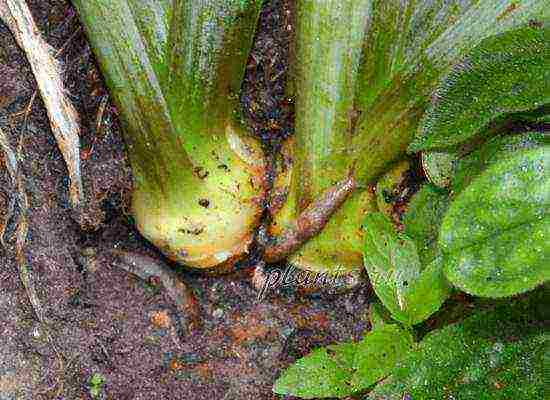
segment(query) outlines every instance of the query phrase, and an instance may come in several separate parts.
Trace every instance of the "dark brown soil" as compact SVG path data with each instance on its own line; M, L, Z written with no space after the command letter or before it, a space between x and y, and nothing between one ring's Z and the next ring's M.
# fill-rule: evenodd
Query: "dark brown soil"
M26 112L36 85L28 64L5 26L0 24L0 128L8 134L13 146L22 139L20 166L29 202L29 230L25 251L31 277L44 311L44 322L38 321L22 286L13 254L15 217L9 219L5 236L6 246L0 250L0 399L91 399L90 381L93 375L106 379L97 399L274 399L271 389L274 380L287 365L316 346L351 338L358 339L367 327L366 311L369 296L364 284L341 294L304 296L291 291L272 293L260 302L250 283L250 269L229 276L213 277L180 270L181 277L196 294L201 320L201 326L189 334L186 316L177 315L169 299L155 286L141 281L116 267L113 249L151 256L155 262L166 263L135 231L126 212L131 185L131 172L127 163L115 108L110 101L74 9L64 0L27 0L40 29L50 44L60 51L67 91L81 115L82 168L87 202L88 230L84 231L72 218L67 199L67 170L50 130L46 113L39 95ZM292 13L285 0L267 1L242 93L243 112L254 132L264 140L267 149L276 148L280 139L292 134L292 103L285 95L284 84L287 72L289 39L292 34ZM12 188L4 167L4 159L0 157L0 223L4 224Z

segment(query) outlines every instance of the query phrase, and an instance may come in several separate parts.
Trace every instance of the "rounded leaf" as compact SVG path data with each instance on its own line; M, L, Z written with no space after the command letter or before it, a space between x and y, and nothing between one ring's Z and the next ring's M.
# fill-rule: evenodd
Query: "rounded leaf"
M451 205L443 220L439 240L446 262L446 276L454 285L471 294L492 297L508 296L529 290L550 278L550 146L541 147L520 152L513 157L504 159L488 168L465 189L459 195Z

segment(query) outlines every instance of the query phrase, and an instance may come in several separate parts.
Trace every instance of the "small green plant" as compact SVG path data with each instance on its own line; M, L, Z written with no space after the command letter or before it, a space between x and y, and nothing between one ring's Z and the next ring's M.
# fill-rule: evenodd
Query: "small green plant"
M401 400L406 394L413 399L442 399L450 397L462 399L543 399L545 395L544 359L550 336L540 323L549 316L539 306L549 299L541 290L528 297L510 304L503 302L485 310L479 309L461 321L430 332L415 346L413 351L403 354L388 378L380 382L369 394L368 398L376 400L389 399Z
M290 394L306 399L332 397L340 398L370 390L367 397L358 397L378 400L427 399L443 399L449 397L464 399L543 399L545 387L543 368L544 353L550 337L541 324L548 315L538 306L549 297L540 289L527 297L509 304L503 302L490 306L479 304L479 308L462 320L430 332L420 342L414 342L410 332L394 323L382 322L373 325L373 329L360 342L338 344L315 350L309 355L299 360L285 371L275 384L274 391L280 394ZM468 314L468 310L460 309L457 313ZM374 320L380 317L372 316Z
M106 381L104 376L103 375L98 373L94 373L90 378L88 384L90 396L94 399L99 399L102 395L104 386Z

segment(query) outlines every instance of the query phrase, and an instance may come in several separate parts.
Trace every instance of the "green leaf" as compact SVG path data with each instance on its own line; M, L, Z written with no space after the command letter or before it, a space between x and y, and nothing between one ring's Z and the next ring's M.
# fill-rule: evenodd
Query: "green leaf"
M519 134L504 133L494 136L495 129L489 129L480 135L493 136L485 143L480 144L473 150L451 148L444 151L440 150L422 152L422 166L425 174L431 183L442 188L450 187L454 195L462 190L477 176L490 165L503 157L508 157L521 149L532 148L544 144L550 144L550 132L535 132L531 131ZM533 125L541 122L532 120Z
M361 391L369 387L381 379L390 374L397 364L397 362L407 354L413 346L413 338L410 333L395 324L386 324L370 332L357 344L355 352L354 365L355 372L352 377L351 381L354 391Z
M492 400L527 399L544 399L545 381L543 366L543 359L550 337L539 322L545 319L536 313L537 305L532 305L527 310L517 305L512 306L506 305L489 312L481 312L461 322L428 334L419 345L417 350L409 353L401 360L391 376L376 386L368 398L374 400L431 399Z
M469 185L474 178L478 176L491 165L499 161L513 156L519 151L537 147L545 144L550 146L550 132L543 133L539 132L528 132L520 134L510 134L500 135L491 139L486 143L465 156L458 158L455 163L454 174L452 181L452 189L455 194L460 192Z
M426 265L434 259L439 253L437 242L439 231L444 214L449 204L449 195L447 191L428 184L422 187L410 200L407 210L403 216L404 233L415 241L422 265Z
M472 50L468 54L451 72L443 81L435 93L433 102L426 114L420 130L420 136L409 147L410 151L416 151L453 146L469 140L480 133L493 121L507 114L539 108L550 102L550 29L527 26L487 38Z
M104 385L106 381L105 377L101 374L97 373L94 373L90 378L88 384L89 388L90 396L94 399L100 398L101 394L102 394Z
M367 216L364 223L365 235L364 264L374 289L381 301L390 311L395 319L408 325L412 325L421 322L438 309L449 295L449 287L443 276L441 258L437 257L423 269L420 260L414 241L407 236L396 232L392 223L382 213L372 213Z
M300 359L286 370L283 373L276 381L274 385L273 391L278 394L289 394L302 398L307 399L327 397L345 397L352 393L351 381L355 346L352 342L340 344L317 349L313 351L308 355Z
M456 286L469 293L480 296L496 297L507 296L529 290L550 278L550 184L550 146L542 146L537 148L522 151L491 166L477 178L454 200L443 220L440 235L440 246L445 255L446 276Z
M450 184L452 180L456 160L456 156L455 152L431 151L422 152L421 157L423 171L430 182L436 186L443 188L447 188Z
M286 370L276 381L273 391L278 394L288 394L306 399L332 397L342 398L355 392L362 391L389 374L395 367L397 363L411 348L413 344L413 339L410 333L394 324L385 324L367 333L361 341L356 343L344 343L314 350L308 355L300 359Z
M369 312L369 320L371 324L373 330L379 328L388 323L392 323L393 321L390 314L387 309L381 303L377 302L370 303Z

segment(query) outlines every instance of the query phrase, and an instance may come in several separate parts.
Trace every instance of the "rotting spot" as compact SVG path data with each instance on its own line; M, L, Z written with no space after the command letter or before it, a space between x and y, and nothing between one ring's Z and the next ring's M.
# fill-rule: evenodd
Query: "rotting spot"
M200 235L204 230L204 227L196 227L198 228L189 229L181 228L177 230L180 232L186 234L196 235Z
M208 208L210 204L209 200L202 198L204 199L199 199L198 204L199 202L199 205L205 208Z
M200 179L205 179L209 174L209 172L202 167L195 167L193 170L194 174Z

